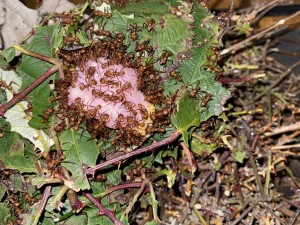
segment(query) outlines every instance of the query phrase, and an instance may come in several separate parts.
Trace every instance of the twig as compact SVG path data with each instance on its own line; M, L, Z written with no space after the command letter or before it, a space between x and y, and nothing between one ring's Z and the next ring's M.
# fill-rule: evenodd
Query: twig
M252 211L253 208L257 205L258 201L256 201L251 205L241 214L239 218L238 218L232 223L229 225L237 225L248 213Z
M110 165L121 162L127 159L140 154L148 152L153 151L158 148L162 146L167 145L171 143L177 139L181 134L179 131L175 131L174 133L167 138L159 142L155 142L149 146L144 147L133 151L128 153L112 159L99 164L92 168L88 168L86 171L86 175L94 175L95 172L100 170Z
M262 187L261 179L258 173L254 157L253 158L252 152L251 152L247 149L248 154L250 162L251 165L256 179L259 190L260 193L262 198L265 198L266 197L263 186ZM254 152L254 151L256 144L256 143L258 139L258 135L256 135L253 141L251 148L253 152Z
M143 192L148 181L146 180L144 180L141 184L140 188L139 189L135 195L134 196L132 200L127 207L125 211L126 212L123 212L121 219L121 221L124 217L128 216L127 215L131 210L134 205L137 201L140 196Z
M187 157L189 163L191 167L191 172L194 173L196 171L197 167L196 162L194 156L191 152L190 150L184 142L180 142L180 144L183 149L183 150Z
M265 30L255 35L250 37L245 40L238 43L230 47L225 49L220 52L221 56L224 56L230 53L230 54L234 54L235 52L244 48L250 45L252 41L259 39L266 35L269 32L276 29L283 27L289 21L296 18L300 15L300 10L292 15L284 19L282 19L275 24L271 26Z
M88 199L95 205L96 205L99 211L100 215L105 215L109 217L113 222L116 225L122 225L124 224L120 222L115 216L113 211L109 210L108 210L97 200L89 193L83 193L87 199Z
M235 184L235 188L238 192L240 196L242 205L245 206L245 200L243 192L241 186L240 181L240 177L238 172L237 165L236 163L233 163L233 168L234 174L233 172Z
M129 183L125 183L115 186L108 188L104 191L96 195L95 196L95 197L99 197L101 198L112 193L113 192L123 189L132 188L137 188L141 187L142 183L143 182L133 182Z
M40 206L39 204L38 210L35 216L34 215L34 220L32 224L33 225L39 224L38 223L42 213L44 210L47 203L48 199L51 195L51 192L52 186L47 186L45 189L41 199Z
M260 78L265 76L265 74L260 72L256 72L247 76L236 78L220 78L218 81L222 83L223 85L227 84L236 83L243 83L250 82L255 79Z
M276 86L281 83L283 79L287 77L294 69L300 65L300 61L299 61L295 63L288 68L284 74L282 74L282 76L275 82L267 88L264 91L254 98L255 101L259 99L265 94L275 87Z
M265 182L265 187L264 191L266 195L267 197L269 193L269 191L270 184L271 178L270 178L272 163L272 159L270 151L267 152L268 160L267 167Z
M300 202L294 202L290 200L283 197L282 196L282 200L286 202L292 206L300 210Z
M300 211L300 210L298 210L294 213L293 217L292 217L290 222L289 225L293 225L296 221L299 215Z
M194 205L193 209L198 218L203 225L207 225L207 224L205 220L201 214L195 207Z
M283 133L289 132L292 131L300 130L300 122L295 122L297 123L292 124L279 128L274 129L272 132L268 132L263 135L267 137L268 137Z
M295 144L293 145L287 145L275 146L271 147L271 150L281 150L295 148L300 148L300 144Z

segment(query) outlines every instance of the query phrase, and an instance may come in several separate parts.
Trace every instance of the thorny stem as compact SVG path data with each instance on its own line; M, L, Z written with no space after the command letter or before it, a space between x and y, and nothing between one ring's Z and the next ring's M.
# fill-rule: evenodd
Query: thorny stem
M40 205L39 205L37 214L35 215L34 220L32 224L33 225L39 224L38 223L39 219L41 216L41 215L44 210L47 203L48 199L51 195L51 192L52 186L47 186L44 191L43 195L41 199Z
M296 18L300 15L300 10L292 15L284 19L282 19L275 24L271 26L265 30L242 41L228 48L221 51L220 53L223 57L228 54L233 54L237 51L242 49L248 46L253 42L251 41L257 40L263 37L264 35L265 37L267 33L276 29L278 29L284 26L287 26L287 22L290 21L291 21Z
M144 183L140 182L134 182L130 183L124 183L117 186L114 186L107 189L105 191L100 193L100 194L95 195L95 197L99 197L101 198L112 193L112 192L117 191L122 189L133 188L137 188L142 187L140 186Z
M32 51L26 49L18 45L14 45L13 47L17 50L21 51L23 53L28 55L45 61L54 64L54 66L49 69L43 74L38 78L30 85L21 92L15 95L10 101L0 108L0 117L3 117L6 111L14 105L19 101L24 98L34 89L48 78L53 74L58 71L59 71L60 75L61 78L65 78L64 77L62 69L62 64L59 59L51 58Z
M83 193L87 199L89 199L99 210L100 215L105 215L109 217L113 222L116 225L122 225L124 224L120 222L115 216L113 211L108 210L97 200L89 193Z
M171 143L177 139L181 134L179 131L175 131L174 133L167 138L159 142L155 142L149 146L144 147L133 151L128 153L112 159L99 164L92 168L87 169L86 171L86 175L91 174L89 175L94 175L95 172L100 170L110 165L121 162L127 159L140 154L148 152L153 151L158 148L162 146L167 145Z
M59 69L60 66L59 65L55 65L49 69L42 75L38 78L30 85L25 89L21 92L15 95L14 96L12 99L3 106L0 109L0 118L1 116L2 118L6 111L22 99L26 97L29 93L44 81Z

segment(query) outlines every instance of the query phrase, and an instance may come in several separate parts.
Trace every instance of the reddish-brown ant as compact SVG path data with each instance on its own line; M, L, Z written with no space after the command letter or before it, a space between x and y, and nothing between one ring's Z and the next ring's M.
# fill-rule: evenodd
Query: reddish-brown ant
M144 25L147 29L148 32L154 31L155 21L152 19L147 19L147 21L148 22L144 23Z
M146 120L149 116L148 111L145 107L145 106L139 103L138 105L137 105L139 110L140 110L142 117L142 119Z
M68 36L67 38L66 36L63 40L64 44L68 44L73 45L76 41L78 45L79 43L80 45L80 39L78 37L74 37Z
M207 103L212 99L212 94L208 93L206 93L206 94L202 100L201 105L202 107L206 107Z
M165 65L167 63L168 59L172 54L170 51L164 51L164 52L161 56L159 61L160 65Z
M116 90L116 93L119 94L123 93L123 92L128 90L132 88L132 86L130 82L126 82L121 88Z
M198 84L197 85L190 93L190 96L194 98L194 96L195 98L200 89L200 83Z
M130 38L134 41L136 41L138 39L139 35L137 33L137 24L135 23L133 23L132 27L131 25L129 29L130 31Z

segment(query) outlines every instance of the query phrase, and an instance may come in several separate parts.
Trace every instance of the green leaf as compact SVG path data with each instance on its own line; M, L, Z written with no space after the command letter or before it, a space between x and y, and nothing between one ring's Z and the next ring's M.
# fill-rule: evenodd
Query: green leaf
M121 181L121 178L122 170L115 170L113 171L108 173L107 176L107 180L110 184L114 185L118 185Z
M7 220L13 216L10 214L10 210L4 203L0 203L0 220L2 224L5 224L9 221Z
M0 56L0 68L4 68L3 69L9 66L9 64L6 60L1 54Z
M178 131L182 133L184 142L188 145L189 134L188 136L188 131L191 127L195 127L199 126L200 122L200 116L199 111L194 98L191 98L188 92L185 92L181 97L178 104L177 109L177 113L173 116L171 118L173 124L178 130Z
M28 102L24 101L20 101L11 108L5 113L6 120L10 123L11 127L11 131L15 131L21 135L25 138L30 140L34 145L38 150L39 148L42 152L45 150L49 150L54 143L53 141L44 131L35 129L29 126L29 122L31 118L32 118L30 114L24 112L28 107ZM2 78L7 84L11 84L14 92L17 93L20 87L21 83L19 78L14 71L5 71L0 68L0 71ZM13 98L13 92L9 90L5 90L8 102Z
M179 18L175 15L167 14L162 15L156 23L159 24L159 20L164 21L164 25L158 25L155 29L155 33L154 33L149 36L149 32L146 33L147 36L143 38L147 39L150 37L152 41L151 42L156 52L155 51L156 56L160 56L164 51L168 50L173 54L169 59L175 61L175 57L181 52L184 52L188 50L188 43L189 39L191 39L193 35L193 31L189 28L192 21L187 19Z
M156 221L152 220L154 221L151 221L144 224L146 225L159 225L160 223Z
M36 170L34 166L35 160L35 158L31 157L30 158L26 157L24 153L25 149L25 145L24 142L21 137L17 133L13 132L7 133L9 132L5 133L5 138L1 138L0 141L1 150L0 153L0 166L1 170L6 169L12 169L20 171L22 173L31 173L36 172Z
M57 37L61 30L61 28L59 24L49 26L37 27L35 30L35 34L31 42L24 47L29 50L40 54L46 56L51 57L55 57L55 49L60 41ZM39 77L53 65L42 60L23 54L22 57L22 62L20 66L17 70L22 79L22 85L20 89L23 90L31 84L35 80ZM31 92L29 94L27 98L31 101L34 110L32 115L34 120L39 120L39 124L35 128L47 127L47 124L42 123L39 115L43 115L43 112L48 108L50 104L49 97L50 93L49 80L54 79L54 75L44 82ZM36 122L31 124L37 124Z
M8 189L6 185L4 183L3 184L1 180L0 182L0 201L1 201Z
M74 129L69 129L61 133L60 140L62 147L65 152L66 160L61 164L65 167L72 173L72 176L75 180L75 186L82 190L86 189L90 189L90 185L88 181L84 170L88 167L92 167L95 166L99 153L96 143L95 139L91 139L90 135L86 132L82 134L73 130Z
M201 4L194 4L193 12L193 16L195 21L194 26L195 26L194 33L195 31L195 36L193 41L195 46L196 45L218 46L221 45L218 38L220 35L219 23L209 11L207 8L204 8L199 5ZM206 40L206 42L203 41Z
M195 153L201 156L204 154L207 155L208 153L208 155L212 153L216 150L218 146L214 143L204 143L202 142L198 139L193 137L191 141L191 148L189 149Z
M201 116L201 121L205 121L212 116L219 116L224 110L224 104L231 95L230 92L226 88L222 87L221 83L215 80L215 74L212 73L203 69L203 66L207 64L207 55L210 48L206 46L203 46L199 48L194 48L191 50L192 58L188 60L183 61L181 67L179 68L180 74L183 74L182 79L183 81L190 90L194 89L198 85L200 85L200 88L197 99L199 100L197 104L200 110ZM211 99L204 108L201 106L202 100L207 93L211 94Z
M164 175L167 177L168 184L168 188L172 188L173 184L174 186L176 176L176 172L172 170L163 169L163 170L158 171L155 175L155 176L159 176L157 177Z
M6 60L8 62L12 61L15 56L16 52L14 47L11 47L4 49L2 53L2 54Z
M169 6L166 3L169 1L153 0L151 1L140 1L133 4L127 4L126 7L122 8L120 11L121 13L126 14L134 14L137 16L145 16L150 15L148 16L153 16L153 14L160 14L162 15L168 13Z
M63 222L62 225L81 225L86 224L86 219L87 219L86 215L74 215L72 216L68 219Z

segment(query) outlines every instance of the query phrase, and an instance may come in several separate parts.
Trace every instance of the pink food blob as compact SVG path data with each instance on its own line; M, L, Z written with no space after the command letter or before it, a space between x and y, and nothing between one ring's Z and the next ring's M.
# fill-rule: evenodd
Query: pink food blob
M119 122L119 126L124 127L128 126L128 118L134 119L134 121L141 122L149 121L147 114L155 107L145 100L143 93L137 89L138 78L136 72L133 68L125 67L120 64L114 64L110 65L108 60L100 56L96 61L92 60L87 61L83 71L76 67L78 73L77 82L69 88L68 103L70 105L80 98L80 100L84 111L86 111L97 108L97 112L94 118L101 120L104 114L110 116L106 123L107 127L115 129L117 122ZM126 119L120 120L121 117Z

